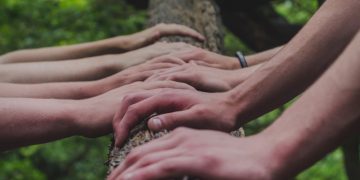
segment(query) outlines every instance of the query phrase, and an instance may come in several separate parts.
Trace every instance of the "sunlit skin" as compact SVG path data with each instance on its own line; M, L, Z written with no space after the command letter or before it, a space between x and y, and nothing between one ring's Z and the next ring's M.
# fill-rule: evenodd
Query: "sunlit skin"
M108 178L109 180L120 179L144 180L151 179L164 179L177 177L185 174L203 179L290 179L340 145L346 139L359 134L360 126L360 85L357 80L360 75L360 50L360 31L346 49L334 63L309 89L268 128L256 135L238 139L225 133L208 130L196 130L185 128L179 128L163 137L136 148L129 154L125 160ZM193 121L202 120L195 116Z

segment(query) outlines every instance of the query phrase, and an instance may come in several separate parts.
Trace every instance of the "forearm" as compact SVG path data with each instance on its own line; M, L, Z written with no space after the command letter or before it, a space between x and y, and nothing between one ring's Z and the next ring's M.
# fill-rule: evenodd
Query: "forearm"
M1 145L0 150L5 150L22 146L33 144L43 143L71 136L76 135L78 131L75 121L76 117L82 115L76 113L78 107L75 105L74 101L64 100L27 99L15 98L0 98L0 112L1 116L0 125L0 139Z
M252 76L260 67L266 63L259 63L261 64L257 64L250 67L233 70L226 70L228 71L225 76L227 78L225 78L228 83L233 88L237 87L239 85L244 82Z
M27 62L50 61L64 60L73 59L77 59L87 57L97 56L107 54L111 54L124 52L125 50L128 39L125 35L121 37L117 37L98 41L66 46L52 47L33 49L20 50L8 53L0 57L0 64L12 63Z
M83 81L99 79L117 72L119 67L114 64L117 59L115 58L122 58L115 55L106 55L102 56L73 60L50 62L17 63L11 64L5 64L0 66L0 82L19 83L35 83L54 82L77 81ZM121 67L121 62L117 64Z
M9 97L32 98L41 98L64 99L83 99L93 97L104 93L112 89L128 84L137 80L142 77L137 78L126 76L128 75L121 73L98 80L92 81L67 82L49 83L27 84L4 83L0 83L0 97Z
M344 140L352 135L358 135L360 127L360 113L359 109L360 105L360 85L357 77L360 77L359 63L358 59L360 55L357 48L360 46L360 33L359 33L357 42L341 56L321 78L296 102L272 125L262 133L266 136L270 138L269 142L273 143L276 147L272 152L277 161L275 161L278 175L283 177L286 176L293 176L310 165L341 144Z
M248 79L229 93L232 99L236 100L239 112L238 117L242 124L263 114L275 108L288 101L303 91L319 77L331 64L350 41L360 26L360 22L353 20L351 24L347 22L355 17L359 17L360 13L358 10L360 3L354 0L339 1L333 0L328 0L320 9L298 35L267 63L260 68Z

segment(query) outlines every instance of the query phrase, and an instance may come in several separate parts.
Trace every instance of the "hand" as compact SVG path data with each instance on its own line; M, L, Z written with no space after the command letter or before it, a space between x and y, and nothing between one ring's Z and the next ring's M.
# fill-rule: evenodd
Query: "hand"
M173 67L165 70L161 72L156 73L147 79L146 81L155 81L168 80L186 83L194 87L198 90L208 92L217 92L228 91L236 86L241 83L242 79L245 79L245 74L240 71L237 73L233 70L226 70L220 69L204 66L198 65L194 63L187 63L180 66ZM170 55L169 59L172 57Z
M192 46L192 45L180 42L176 43L169 43L159 42L161 43L156 43L146 47L123 54L118 55L114 55L119 57L115 58L111 57L111 67L116 67L113 69L118 70L120 70L126 68L143 63L150 60L158 61L167 61L167 59L175 59L173 58L181 59L175 56L168 58L162 57L162 56L181 51L189 51L194 49L197 47Z
M195 63L199 65L208 66L216 68L227 69L239 69L240 67L239 61L236 59L238 58L226 56L212 52L199 48L194 47L194 48L177 52L171 54L169 55L177 57L187 62L194 61Z
M246 138L236 138L224 133L206 130L195 130L184 128L178 128L169 134L132 150L122 164L114 170L108 178L109 180L122 179L140 179L144 180L151 179L170 179L187 175L203 179L272 179L273 165L275 163L273 154L271 154L273 145L258 135Z
M183 25L173 24L159 24L140 32L130 35L127 36L128 40L127 46L126 50L132 50L151 44L155 42L162 37L167 36L176 35L187 36L195 38L198 40L203 41L205 40L204 36L192 29Z
M115 136L115 145L120 146L127 137L129 132L138 122L155 113L159 114L148 121L148 127L154 131L158 131L164 129L173 129L179 126L185 126L197 128L207 128L225 131L230 131L239 127L236 120L237 113L236 106L230 97L225 93L212 93L212 94L190 90L185 90L167 89L161 93L149 91L143 91L126 96L122 101L116 114L113 121L113 125Z
M120 105L122 99L133 93L140 91L148 90L155 94L160 93L165 90L169 88L180 89L189 89L194 90L192 87L186 84L170 81L166 81L160 82L137 82L120 87L107 92L107 93L91 98L77 101L79 109L77 113L78 117L75 123L74 127L77 127L79 134L86 137L97 137L111 132L112 128L112 122L114 115L116 111Z
M82 91L83 93L80 97L91 97L99 95L104 93L115 88L129 84L138 81L143 81L149 77L155 74L160 73L164 71L169 68L175 67L186 63L178 58L168 58L165 60L158 60L154 59L141 64L130 67L126 69L108 77L95 81L89 82L89 86Z

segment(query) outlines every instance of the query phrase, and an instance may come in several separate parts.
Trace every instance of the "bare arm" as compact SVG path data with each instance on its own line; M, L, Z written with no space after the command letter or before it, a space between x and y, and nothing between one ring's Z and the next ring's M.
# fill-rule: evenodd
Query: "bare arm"
M180 50L190 49L194 47L181 43L156 43L156 44L123 54L115 55L106 55L80 59L74 60L47 62L19 63L6 64L0 65L0 82L17 83L34 83L55 82L78 81L84 81L100 79L113 74L130 67L147 61L157 56Z
M67 99L82 99L91 97L99 95L108 91L124 85L129 84L133 82L145 80L148 77L167 68L178 66L180 64L184 63L183 61L174 59L171 61L163 61L159 62L155 61L149 61L145 63L135 66L129 68L125 70L103 79L93 81L73 82L46 83L32 84L24 84L4 83L0 83L0 97L12 97L35 98L44 98Z
M273 149L272 155L278 159L273 163L276 169L275 175L279 177L290 177L300 172L340 145L347 138L353 135L358 135L360 128L360 86L358 79L360 76L360 60L359 62L360 55L359 51L360 43L360 31L352 43L324 75L296 102L273 124L269 128L263 132L277 148Z
M47 61L51 61L73 59L77 59L87 57L97 56L107 54L111 54L120 53L140 48L154 42L158 39L163 36L170 35L181 35L193 37L200 40L204 40L202 35L195 31L187 27L181 25L171 24L160 24L153 27L137 33L129 35L116 37L98 41L66 46L56 47L51 47L35 49L20 50L8 53L0 57L0 64L13 63L26 62Z
M335 1L337 0L328 0L323 5L302 30L278 53L267 63L257 70L257 72L236 88L231 91L233 99L237 99L239 112L238 118L246 122L279 106L302 92L320 76L339 55L354 36L360 27L360 21L354 21L354 17L360 17L360 11L357 10L360 8L360 2L355 0Z
M348 23L356 17L360 17L360 2L356 0L346 0L342 1L332 0L327 0L319 10L303 29L287 45L268 62L263 65L244 82L229 92L223 93L214 93L192 92L175 90L160 94L156 94L148 92L142 92L147 95L144 99L141 93L137 94L133 94L131 98L140 100L136 102L126 101L122 102L121 109L114 120L114 128L116 132L116 145L120 145L125 139L132 125L140 120L140 118L158 111L158 109L166 108L167 112L151 118L148 123L149 127L155 131L163 129L172 129L180 126L184 126L199 128L208 128L226 131L232 130L254 118L261 115L286 102L303 91L315 81L330 65L344 49L358 31L360 23L359 21L353 21ZM133 107L129 110L126 110L129 106Z
M147 90L163 88L193 89L189 86L181 83L169 82L163 82L149 83L139 82L126 85L95 97L81 100L36 99L28 98L0 98L0 151L27 145L34 144L43 143L71 136L78 135L89 137L97 137L112 132L112 120L115 112L121 100L125 95L141 90Z
M279 52L281 51L284 46L278 46L280 47L276 47L272 49L271 49L261 52L249 55L245 56L248 66L251 66L263 63L268 61L272 58Z
M0 112L1 116L0 120L1 134L0 141L1 143L0 150L4 150L21 146L46 142L70 136L75 135L78 127L75 125L76 113L75 113L78 109L74 102L69 100L48 100L42 99L0 98Z
M203 131L180 128L163 137L132 150L123 163L110 175L107 179L165 179L171 177L178 177L185 174L203 179L290 179L340 145L344 140L352 135L358 135L360 127L360 85L357 81L360 76L359 61L360 32L357 37L343 54L317 82L274 123L264 131L256 135L244 138L236 138L223 133L212 131Z

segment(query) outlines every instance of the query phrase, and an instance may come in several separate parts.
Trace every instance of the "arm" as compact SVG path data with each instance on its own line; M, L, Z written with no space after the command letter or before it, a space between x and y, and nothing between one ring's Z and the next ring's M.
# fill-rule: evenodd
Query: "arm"
M98 41L79 44L66 46L23 50L8 53L0 57L0 64L12 63L25 62L48 61L64 60L71 59L77 59L87 57L126 52L127 51L134 50L152 43L163 36L172 35L180 35L193 37L200 40L204 40L203 36L197 32L187 27L181 25L171 24L158 24L158 25L140 32L131 35L121 36L116 37Z
M358 59L360 55L358 48L360 44L360 32L357 37L344 53L319 80L274 123L258 135L238 139L225 134L213 131L199 131L182 128L174 131L169 135L141 146L133 150L119 167L110 175L109 179L160 179L178 177L186 174L203 179L290 179L340 145L347 138L353 135L358 135L360 127L360 86L358 82L360 61Z
M184 83L165 82L149 83L140 82L130 84L110 91L104 94L84 100L69 100L47 99L15 98L0 98L0 151L32 144L44 143L55 140L71 136L78 135L89 137L97 137L112 132L112 119L121 99L128 94L141 90L153 90L159 92L158 88L168 88L193 89Z
M272 49L257 53L249 55L248 54L245 58L247 62L248 66L251 66L263 63L268 61L272 58L279 52L283 49L284 46L280 46Z
M226 131L232 130L242 125L250 120L267 112L286 102L303 91L319 77L331 64L350 41L359 29L360 21L353 21L353 23L347 23L355 17L360 17L360 2L355 0L346 0L342 1L332 0L328 0L293 40L289 43L267 63L263 65L249 78L244 82L232 90L225 93L214 93L192 92L176 90L161 94L151 94L139 101L135 102L123 102L121 107L124 111L118 111L118 115L114 119L114 129L116 132L116 145L118 146L124 141L128 134L129 130L132 126L123 126L123 124L136 124L141 118L133 112L136 112L142 116L150 115L158 110L163 108L168 109L164 113L154 117L149 120L148 124L150 128L156 131L163 129L171 129L181 126L186 126L198 128L208 128ZM132 106L131 111L126 111L128 106ZM132 94L132 98L138 98L136 94Z
M338 1L334 0L328 0L323 5L300 32L278 53L267 63L257 70L257 72L236 88L230 91L230 96L236 100L239 111L237 118L244 123L261 115L275 108L288 101L303 91L321 75L339 55L354 36L360 27L360 21L353 21L354 17L360 17L360 11L356 10L360 7L359 1L353 0Z
M168 80L186 83L192 86L200 91L209 92L219 92L228 91L234 88L243 82L251 76L262 64L254 65L251 67L233 70L221 69L211 67L207 66L198 65L195 63L188 63L180 66L174 67L164 71L164 72L154 74L145 81L155 81Z
M67 82L51 83L29 84L0 83L0 97L12 97L35 98L44 98L67 99L82 99L91 97L99 95L116 88L133 82L145 80L149 76L162 71L166 68L177 66L180 64L185 63L180 60L173 59L172 61L167 61L159 62L149 61L145 63L135 66L129 68L106 78L94 81L78 82Z
M83 81L100 79L135 65L148 61L154 57L162 55L181 50L190 49L195 47L182 43L156 43L156 44L137 50L122 54L116 55L106 55L80 59L76 60L72 60L49 62L18 63L0 65L0 82L19 83L34 83L53 82L76 81Z

